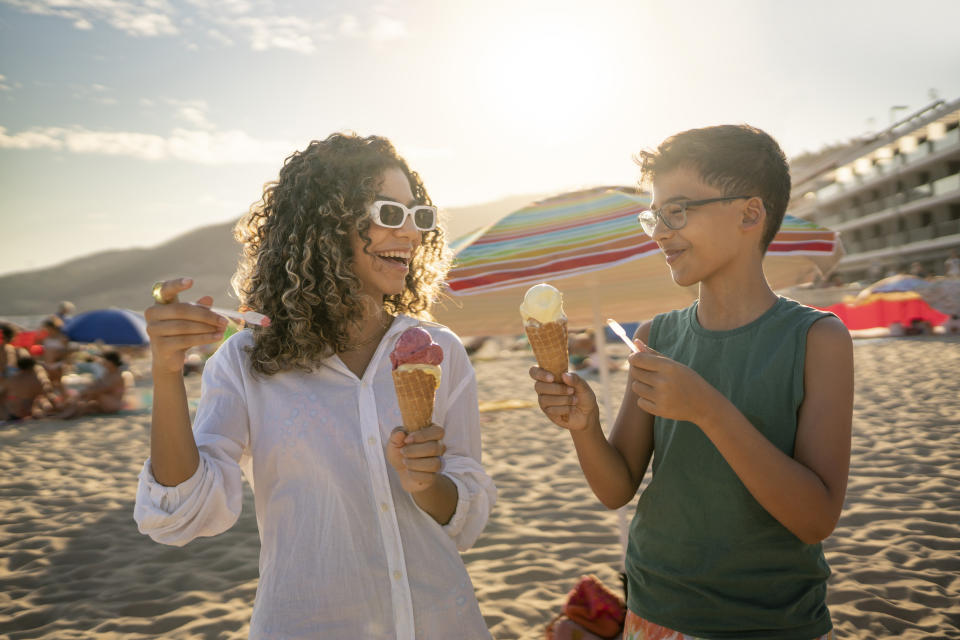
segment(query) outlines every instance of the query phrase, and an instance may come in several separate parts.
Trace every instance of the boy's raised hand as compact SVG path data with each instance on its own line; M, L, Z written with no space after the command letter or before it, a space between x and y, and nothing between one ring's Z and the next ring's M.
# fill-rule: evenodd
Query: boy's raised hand
M549 419L559 426L572 431L581 431L587 429L593 423L599 424L599 409L595 395L587 383L574 373L563 373L563 381L555 381L553 374L539 367L533 366L529 371L531 378L536 381L534 388L538 395L540 408Z
M717 391L692 369L661 354L646 345L639 338L633 341L641 351L629 355L628 360L630 365L629 374L631 381L630 388L638 396L637 405L649 414L665 418L697 423L702 413L703 401Z

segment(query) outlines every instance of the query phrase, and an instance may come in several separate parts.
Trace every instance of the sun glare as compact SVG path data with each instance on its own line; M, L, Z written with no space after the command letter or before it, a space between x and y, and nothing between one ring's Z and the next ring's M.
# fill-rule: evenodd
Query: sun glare
M535 141L570 142L600 116L602 95L596 89L611 79L610 52L596 31L586 29L566 17L567 21L551 21L539 16L532 22L512 20L498 29L497 38L490 41L488 50L482 58L480 78L488 95L492 125Z

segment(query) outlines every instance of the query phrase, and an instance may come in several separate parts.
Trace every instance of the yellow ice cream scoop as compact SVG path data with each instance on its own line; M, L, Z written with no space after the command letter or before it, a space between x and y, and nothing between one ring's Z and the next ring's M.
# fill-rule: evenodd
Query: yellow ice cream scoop
M542 324L556 322L565 318L562 306L562 295L558 289L546 283L541 283L532 287L526 292L523 302L520 307L521 314L525 323L532 319Z

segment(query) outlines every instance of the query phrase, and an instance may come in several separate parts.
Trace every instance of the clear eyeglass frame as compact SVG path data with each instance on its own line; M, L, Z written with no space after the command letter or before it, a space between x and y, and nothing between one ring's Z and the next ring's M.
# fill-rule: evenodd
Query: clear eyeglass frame
M648 209L638 213L638 221L646 234L653 238L658 218L663 221L664 225L669 229L674 230L682 229L687 224L687 209L719 202L726 202L741 199L749 199L755 196L729 196L669 203L657 209Z

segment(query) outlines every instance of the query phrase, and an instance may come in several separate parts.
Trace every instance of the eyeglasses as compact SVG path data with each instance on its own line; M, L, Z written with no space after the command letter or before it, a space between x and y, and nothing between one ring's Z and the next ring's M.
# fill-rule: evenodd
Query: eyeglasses
M413 218L415 228L421 231L429 231L435 229L437 224L437 208L430 205L417 205L409 209L402 204L392 201L377 200L369 208L370 216L376 224L388 228L399 228L403 227L408 216Z
M663 221L664 225L671 230L678 230L683 228L687 222L686 212L688 208L706 205L713 203L752 198L754 196L729 196L705 199L670 203L658 209L651 209L643 211L638 215L638 220L647 235L653 238L658 218Z

